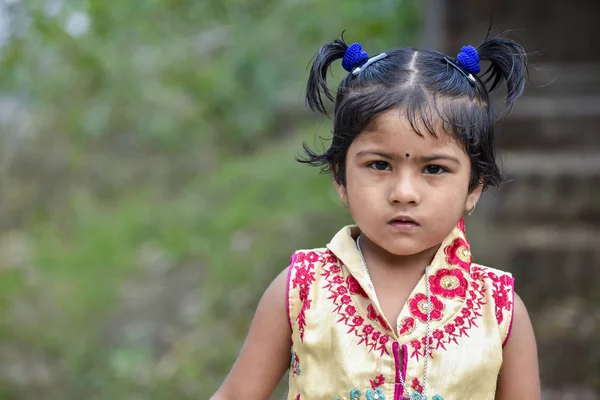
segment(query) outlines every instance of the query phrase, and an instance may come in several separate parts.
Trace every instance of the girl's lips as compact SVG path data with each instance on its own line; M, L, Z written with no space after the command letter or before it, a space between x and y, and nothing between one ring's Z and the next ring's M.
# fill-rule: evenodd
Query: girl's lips
M417 225L419 225L418 222L411 217L407 215L399 215L390 220L389 224L398 223L411 223Z
M394 228L404 230L410 230L415 229L419 227L419 224L413 220L403 219L393 219L387 224Z

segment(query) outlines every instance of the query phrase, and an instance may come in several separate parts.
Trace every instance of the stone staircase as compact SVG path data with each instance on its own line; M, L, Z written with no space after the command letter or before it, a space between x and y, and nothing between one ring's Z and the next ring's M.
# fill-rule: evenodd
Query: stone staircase
M485 193L475 214L466 221L476 262L511 271L516 279L516 289L527 306L535 329L538 346L544 399L555 400L577 399L600 400L600 54L597 50L600 28L596 20L600 12L600 2L596 0L488 0L422 0L425 13L424 35L425 45L440 48L449 54L455 54L463 45L480 43L492 20L493 32L516 29L513 35L528 51L535 52L531 59L538 69L532 73L532 83L510 116L497 127L497 139L505 169L512 181L500 189Z
M494 265L512 272L516 279L516 288L529 309L538 342L541 373L547 397L561 399L569 396L559 394L575 390L583 398L600 399L600 89L600 63L593 65L564 65L547 69L557 71L555 82L546 88L531 90L516 107L514 113L499 127L497 136L505 167L512 181L487 198L483 220L479 229L491 225L497 234L500 249L487 248L485 256Z

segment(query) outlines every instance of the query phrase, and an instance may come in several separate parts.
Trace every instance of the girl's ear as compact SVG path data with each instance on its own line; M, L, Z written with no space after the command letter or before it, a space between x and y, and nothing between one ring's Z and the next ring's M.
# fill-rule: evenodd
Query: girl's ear
M345 186L340 183L334 178L333 179L333 183L339 198L340 198L341 201L346 202L347 202L347 199L346 190Z
M335 177L336 175L336 170L334 166L330 164L330 169L334 186L342 204L347 204L348 200L345 186L339 182L338 181Z
M473 212L481 196L483 189L483 183L480 183L469 193L466 199L465 204L465 211L470 213Z
M342 204L347 203L347 197L345 187L334 180L334 185L339 198L342 203Z

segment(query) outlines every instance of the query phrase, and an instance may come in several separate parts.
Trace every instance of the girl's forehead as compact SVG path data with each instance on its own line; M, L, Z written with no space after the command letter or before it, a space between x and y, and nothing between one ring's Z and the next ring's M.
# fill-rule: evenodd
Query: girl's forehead
M367 128L355 140L356 145L362 147L372 145L398 147L402 148L407 147L418 149L446 149L449 151L453 149L460 151L462 148L456 136L443 129L443 124L441 120L433 126L435 134L434 136L422 121L414 121L413 125L406 115L398 110L390 110L378 115Z

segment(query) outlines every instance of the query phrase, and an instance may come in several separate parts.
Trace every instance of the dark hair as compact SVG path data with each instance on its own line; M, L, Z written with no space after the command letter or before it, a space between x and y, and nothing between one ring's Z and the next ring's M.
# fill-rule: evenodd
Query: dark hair
M517 98L522 94L528 73L527 54L522 46L501 34L486 37L476 49L481 60L489 62L489 67L472 82L467 79L465 71L461 71L446 62L449 57L435 50L418 50L414 48L397 48L388 52L386 57L370 65L356 75L350 73L342 80L337 91L333 120L333 137L330 147L322 154L316 153L304 143L305 158L297 158L300 162L322 167L323 172L331 172L338 183L345 185L345 162L348 149L353 141L373 120L379 114L389 109L402 108L416 133L422 135L417 126L420 121L427 131L434 136L440 121L443 129L458 137L471 161L472 167L469 190L473 190L481 182L484 188L491 186L499 186L504 180L495 159L494 124L498 119L509 114ZM348 46L341 37L323 46L314 58L307 85L306 101L311 110L328 115L323 99L335 100L327 85L326 76L333 62L343 58ZM502 111L496 115L490 102L490 94L504 83L506 88L505 102Z

